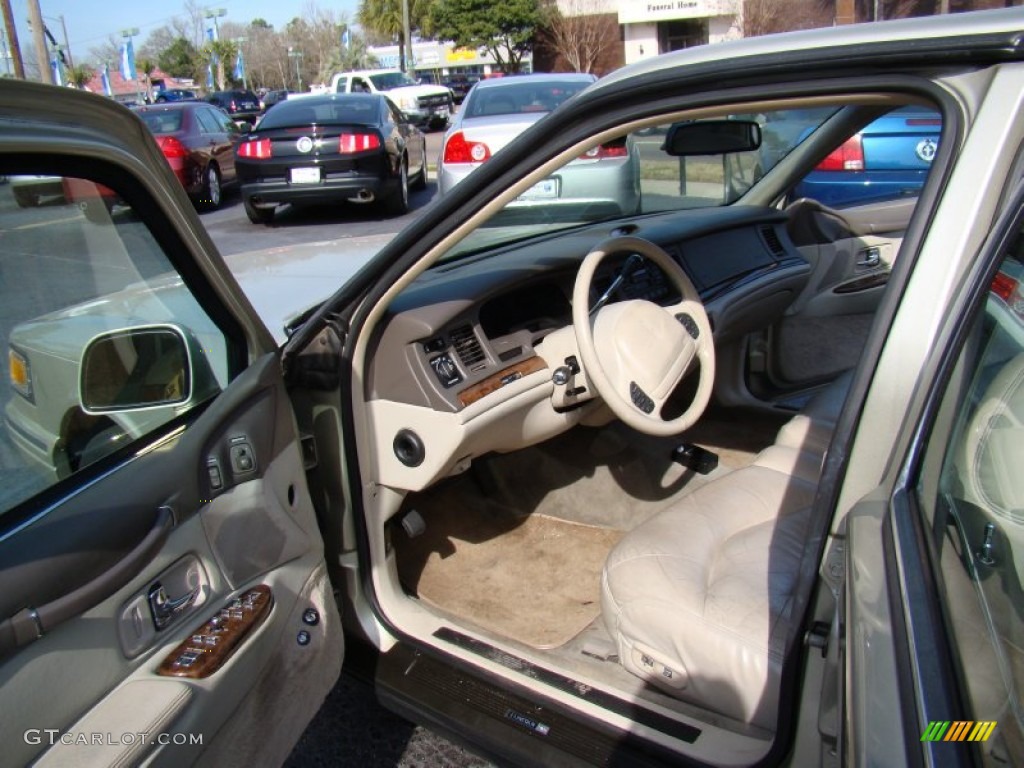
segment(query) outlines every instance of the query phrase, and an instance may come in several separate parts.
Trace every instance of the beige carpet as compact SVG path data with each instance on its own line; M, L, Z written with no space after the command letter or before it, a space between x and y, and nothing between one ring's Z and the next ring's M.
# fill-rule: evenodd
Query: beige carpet
M417 507L428 523L426 533L411 540L402 532L396 533L399 573L406 589L433 606L494 633L540 649L556 648L570 641L596 619L600 611L600 574L610 548L624 535L621 531L565 521L539 514L521 518L491 509L468 509L452 494L442 493L434 496L429 508Z

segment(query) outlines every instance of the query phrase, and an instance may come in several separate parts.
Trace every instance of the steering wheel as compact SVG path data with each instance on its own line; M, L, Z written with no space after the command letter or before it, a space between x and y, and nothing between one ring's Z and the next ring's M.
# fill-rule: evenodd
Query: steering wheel
M682 268L662 249L649 241L635 237L616 237L599 243L583 260L575 281L572 312L576 338L585 373L596 390L616 416L637 431L658 436L678 435L694 424L708 405L713 385L715 365L713 339L709 321L696 289ZM593 280L599 265L611 255L635 252L657 265L680 292L683 300L666 308L645 300L626 300L603 306L591 317L590 297ZM662 408L678 384L691 369L695 361L699 366L699 379L693 400L681 415L668 420L661 418Z

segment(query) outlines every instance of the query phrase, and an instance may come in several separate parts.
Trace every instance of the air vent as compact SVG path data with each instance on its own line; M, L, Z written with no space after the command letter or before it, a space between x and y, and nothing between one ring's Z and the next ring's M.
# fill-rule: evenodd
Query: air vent
M761 227L761 234L764 242L774 256L779 257L785 255L785 249L777 232L774 227Z
M450 339L456 353L466 369L471 370L476 370L475 366L484 367L479 364L485 361L485 355L479 341L471 327L467 325L451 330Z

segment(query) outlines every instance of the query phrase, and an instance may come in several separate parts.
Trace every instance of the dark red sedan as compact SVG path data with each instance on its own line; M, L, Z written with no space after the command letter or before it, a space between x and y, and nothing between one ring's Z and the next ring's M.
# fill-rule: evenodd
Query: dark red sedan
M235 149L242 135L241 129L220 109L204 102L176 102L140 107L135 110L153 134L169 164L197 208L209 210L218 208L222 201L223 186L236 184Z

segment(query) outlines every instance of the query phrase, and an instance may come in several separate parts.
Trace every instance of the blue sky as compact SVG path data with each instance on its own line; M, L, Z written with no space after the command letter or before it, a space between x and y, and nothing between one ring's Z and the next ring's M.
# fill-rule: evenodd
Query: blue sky
M119 40L121 29L137 27L141 30L135 45L140 45L153 30L168 23L173 17L186 15L184 4L174 0L164 3L141 0L40 0L42 13L52 34L62 43L63 37L58 17L63 16L67 28L68 40L75 58L85 59L92 48L100 46L112 35ZM228 14L221 20L245 23L261 16L278 30L309 7L309 0L212 0L200 3L201 7L224 8ZM31 44L32 38L27 24L28 14L26 0L12 0L12 9L17 23L19 39L22 49ZM316 6L353 16L358 0L318 0Z

